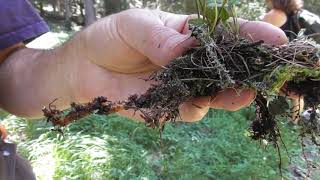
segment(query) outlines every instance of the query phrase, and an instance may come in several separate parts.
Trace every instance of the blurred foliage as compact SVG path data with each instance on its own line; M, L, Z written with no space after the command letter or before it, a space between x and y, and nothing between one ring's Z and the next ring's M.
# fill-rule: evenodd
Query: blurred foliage
M305 0L304 3L304 7L312 12L317 14L320 15L320 1L318 0Z
M108 15L114 13L130 8L142 8L159 9L170 12L178 13L195 14L197 13L195 0L94 0L93 6L97 19ZM49 20L54 21L61 21L66 20L67 17L66 6L70 6L71 14L71 21L78 25L84 25L85 17L85 5L84 0L30 0L35 6L39 10L40 14ZM237 7L238 18L239 17L251 20L256 20L265 13L265 0L239 0ZM320 14L320 0L306 0L304 4L306 9L311 10L312 12Z
M262 15L266 12L266 5L264 4L264 0L241 0L242 3L235 8L237 8L236 12L238 13L238 17L249 20L259 20Z
M167 125L163 135L162 143L160 143L158 130L146 128L144 124L116 116L91 116L71 125L65 130L63 135L50 130L50 126L43 121L28 121L7 115L3 122L13 134L20 135L15 137L19 144L19 151L31 160L35 171L39 179L81 179L85 180L114 179L242 179L280 179L278 166L279 160L277 152L274 147L255 142L245 135L253 109L246 109L235 113L223 111L212 110L204 120L193 124L177 123ZM299 159L300 150L296 131L283 123L279 123L283 133L282 137L290 154L298 164L303 162ZM286 180L291 177L288 157L282 145L282 166Z
M197 12L195 0L95 0L93 5L95 10L94 14L99 18L127 9L132 8L141 8L158 9L170 12L179 13L192 14L196 14ZM48 21L53 22L59 22L63 24L69 25L70 23L64 21L71 21L74 25L78 25L83 26L85 21L85 5L83 0L30 0L39 11L42 16ZM264 5L263 7L264 1L262 0L244 0L237 4L237 10L238 16L243 18L250 19L257 19L265 10Z

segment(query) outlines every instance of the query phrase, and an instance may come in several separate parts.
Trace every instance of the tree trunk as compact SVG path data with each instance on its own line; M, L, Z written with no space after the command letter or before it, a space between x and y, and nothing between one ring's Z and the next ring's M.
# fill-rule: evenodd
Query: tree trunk
M125 10L129 8L129 4L127 0L120 0L121 4L120 5L120 11L123 10Z
M149 0L142 0L143 6L144 7L148 6L147 5L147 1Z
M71 4L70 0L64 0L65 14L65 27L67 30L71 30L71 14L72 16L71 11Z
M109 15L120 11L121 9L121 0L104 0L105 15Z
M87 26L93 23L96 19L95 13L94 4L93 0L84 0L85 12L85 26Z
M53 8L53 12L56 13L57 11L56 6L56 2L51 2Z
M129 1L127 0L104 0L104 6L105 14L103 15L108 15L119 12L119 11L124 10L129 8Z
M45 14L45 12L43 8L43 2L40 1L39 3L38 1L39 5L40 15L43 17Z

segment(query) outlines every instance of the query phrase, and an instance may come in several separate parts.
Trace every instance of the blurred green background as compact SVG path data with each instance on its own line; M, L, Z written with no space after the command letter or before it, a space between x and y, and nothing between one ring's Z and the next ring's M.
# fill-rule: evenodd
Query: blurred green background
M144 124L120 117L116 115L106 117L93 115L69 126L62 135L56 132L50 131L51 126L44 121L29 121L5 114L3 121L19 144L19 152L30 160L39 179L81 179L85 180L124 179L245 179L281 179L278 168L279 158L276 150L273 146L254 141L245 135L254 111L249 108L233 113L223 111L213 110L201 121L193 124L175 123L167 125L163 134L162 145L160 142L158 130L146 128ZM285 121L279 123L282 132L282 136L291 158L291 164L282 144L281 147L283 175L285 179L295 178L295 171L301 172L302 176L306 171L305 162L300 158L301 153L297 130L289 126Z

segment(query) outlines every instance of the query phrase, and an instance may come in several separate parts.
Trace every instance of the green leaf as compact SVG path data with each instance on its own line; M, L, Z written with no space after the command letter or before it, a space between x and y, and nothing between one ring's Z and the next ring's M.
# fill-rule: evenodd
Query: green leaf
M192 25L201 25L205 24L205 21L204 20L200 18L201 19L193 19L189 20L189 23Z
M211 8L216 6L220 8L223 7L232 7L234 5L239 5L240 3L240 1L238 0L208 0L207 3L208 6L211 7Z
M229 19L230 15L228 11L227 12L226 8L221 8L220 13L220 17L222 21L223 22L224 22Z
M214 6L213 8L208 7L206 8L206 12L205 16L208 21L210 25L212 25L217 17L216 17L218 13L216 8Z
M201 14L203 17L204 22L198 21L198 24L202 24L205 23L208 25L210 34L214 32L216 26L220 23L226 24L226 21L235 14L232 11L234 7L234 3L235 4L239 2L239 0L197 0L197 6L199 18Z

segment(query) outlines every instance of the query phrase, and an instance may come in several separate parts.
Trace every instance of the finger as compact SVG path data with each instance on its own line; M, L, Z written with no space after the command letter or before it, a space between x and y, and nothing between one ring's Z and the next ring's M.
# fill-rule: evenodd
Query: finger
M200 106L210 106L211 108L218 109L223 109L231 111L236 111L251 104L255 98L256 94L256 92L251 89L244 89L240 90L229 88L219 92L214 96L210 97L201 97L196 99L194 102Z
M197 100L190 102L186 102L180 105L179 110L179 117L175 120L179 121L188 122L195 122L200 120L206 115L209 110L209 106L201 106L197 105ZM129 110L126 110L118 112L120 115L143 122L145 121L143 117L142 116L143 114L139 111Z
M151 36L145 47L145 53L150 60L155 64L160 66L164 66L171 62L173 59L180 56L196 43L195 38L180 33L170 28L163 26L155 26L154 28L153 26L153 31L151 32Z
M210 105L212 108L219 109L225 109L231 111L236 111L244 107L248 106L252 103L256 96L256 92L251 89L244 89L240 90L228 88L220 92L210 100Z
M187 102L186 102L181 105L180 105L179 109L181 121L188 122L193 122L201 120L207 113L209 110L209 106L204 106L201 104L200 103L198 104L197 100L193 100L195 101Z
M284 32L279 28L275 26L265 22L255 21L247 21L242 19L238 19L238 21L240 25L240 35L249 39L253 41L263 40L266 44L279 45L280 45L284 44L288 42L288 40Z
M147 46L149 47L147 51L149 51L151 56L148 56L153 63L157 65L164 66L171 62L175 58L180 56L184 53L191 47L196 45L196 39L191 36L191 32L189 29L188 21L192 16L174 14L161 11L152 11L157 14L163 23L163 26L154 27L154 31L152 33L152 39L155 39L158 43L157 49L151 46Z
M158 15L160 19L164 24L164 26L165 26L172 29L176 30L177 32L185 34L186 33L183 33L186 27L190 27L188 26L188 22L189 16L187 15L183 15L170 13L162 11L153 11L154 13Z
M161 20L163 21L165 26L176 30L176 31L181 33L184 34L190 34L191 32L191 30L189 28L189 20L198 18L198 16L197 14L185 15L176 14L160 11L156 11L159 15Z
M158 52L154 52L155 49L150 46L149 52L154 55L151 59L155 64L163 66L169 63L173 59L181 55L190 47L196 45L196 41L194 38L188 39L185 38L189 36L182 37L180 33L170 31L171 28L165 27L161 27L152 34L157 34L152 39L160 39L158 47L160 47ZM254 41L263 40L266 44L279 45L286 43L288 40L284 32L279 28L268 23L255 21L246 21L239 18L240 30L240 34L245 37ZM180 30L183 23L186 28L188 23L184 23L175 15L169 13L167 14L162 12L166 22L168 26ZM163 46L161 49L161 41ZM172 20L177 18L177 21ZM177 26L178 23L181 26ZM185 29L184 31L189 32ZM162 33L155 33L160 32Z
M188 102L181 104L179 108L179 117L177 117L176 121L190 122L194 122L199 121L207 114L209 110L209 106L200 107L194 102ZM140 111L128 110L124 110L126 111L121 111L117 113L128 118L134 119L141 122L145 122L145 118L144 120L143 115ZM164 119L160 120L161 121Z
M187 50L195 43L195 39L189 37L192 34L185 34L181 33L186 25L186 23L188 16L182 15L175 15L170 13L166 13L159 11L153 11L138 9L134 9L132 10L128 10L119 14L117 17L117 30L120 35L121 39L127 43L131 47L150 59L150 61L157 65L162 66L166 65L173 59L183 54Z
M280 96L284 96L288 97L292 99L297 99L301 98L302 95L294 91L292 91L288 90L288 85L289 84L285 83L280 90L279 93Z
M256 94L254 90L248 89L238 90L229 88L216 94L216 96L212 97L202 97L194 99L192 102L187 102L181 105L180 108L180 116L182 121L187 122L193 122L201 120L207 113L210 107L216 109L223 109L231 111L236 111L251 104L255 98Z

